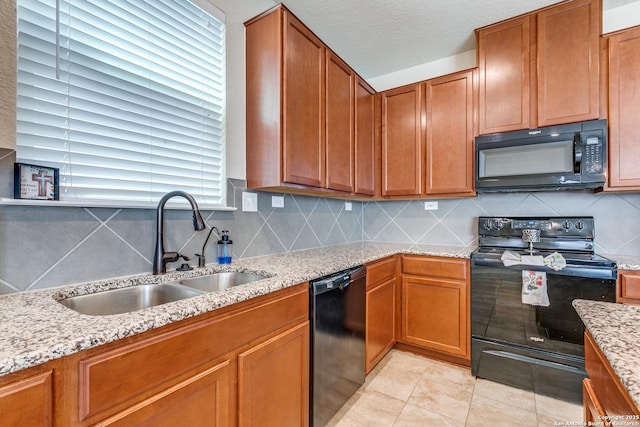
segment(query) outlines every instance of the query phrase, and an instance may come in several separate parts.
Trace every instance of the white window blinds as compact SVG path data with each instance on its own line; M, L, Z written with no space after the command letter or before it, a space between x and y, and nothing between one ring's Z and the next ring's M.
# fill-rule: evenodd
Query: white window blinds
M138 202L156 202L164 193L179 189L190 193L201 203L223 206L225 186L224 154L225 140L225 35L224 15L205 0L198 0L207 11L186 0L18 0L18 57L17 158L20 162L60 168L60 199Z

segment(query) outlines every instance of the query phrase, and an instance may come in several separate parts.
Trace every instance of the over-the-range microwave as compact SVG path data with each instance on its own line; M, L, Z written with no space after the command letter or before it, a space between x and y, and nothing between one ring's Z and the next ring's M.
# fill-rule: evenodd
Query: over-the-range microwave
M514 131L478 136L475 140L476 192L504 191L538 191L568 189L595 189L603 187L606 180L607 134L607 124L605 119L545 127L536 129Z

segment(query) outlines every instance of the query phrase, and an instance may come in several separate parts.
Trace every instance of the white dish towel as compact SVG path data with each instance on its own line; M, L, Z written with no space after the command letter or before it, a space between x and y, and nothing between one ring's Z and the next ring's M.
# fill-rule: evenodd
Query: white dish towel
M522 303L526 304L546 307L550 305L547 289L547 281L546 272L542 272L529 270L522 270Z

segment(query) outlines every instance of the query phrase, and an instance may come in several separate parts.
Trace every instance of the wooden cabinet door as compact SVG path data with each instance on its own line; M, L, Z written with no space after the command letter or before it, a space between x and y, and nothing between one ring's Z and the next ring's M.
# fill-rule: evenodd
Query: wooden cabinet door
M326 186L330 189L350 192L354 191L354 89L355 73L339 58L331 52L327 50L326 59L326 112L325 116L326 124Z
M599 118L599 39L601 32L601 4L599 0L576 0L541 11L537 16L537 47L538 65L537 86L538 126L545 126Z
M464 282L448 280L442 280L404 275L402 279L401 326L401 338L404 342L466 358L469 356L469 342L467 286Z
M627 304L640 305L640 271L626 271L618 270L617 293L617 302Z
M123 427L133 426L140 427L173 427L181 425L192 427L225 427L231 425L230 421L229 410L231 374L229 360L205 370L141 402L94 425L96 426Z
M593 388L593 384L590 379L586 378L583 381L583 399L584 421L587 425L599 425L596 423L602 423L606 414L597 398L597 397Z
M305 322L243 353L238 356L238 426L275 426L290 427L309 426L309 323Z
M0 425L6 426L27 427L45 427L53 425L53 370L27 377L5 385L0 386Z
M584 338L585 365L585 369L588 374L596 400L600 410L610 416L620 416L620 419L633 414L640 415L640 412L608 362L604 355L589 332L585 332Z
M318 38L290 13L285 12L284 36L283 107L283 182L316 187L325 187L325 139L324 116L325 82L325 47Z
M531 45L535 34L534 17L528 15L478 30L477 35L477 40L479 75L479 134L485 134L530 128L531 82L531 63L534 59Z
M474 72L470 70L426 81L426 195L474 195L474 154L473 150L474 130Z
M424 155L422 122L423 118L423 84L416 84L393 89L382 93L382 196L400 196L421 195L423 184L423 159Z
M395 284L396 280L395 277L366 292L366 350L366 373L370 372L375 366L386 354L395 342Z
M376 112L375 91L361 78L357 77L355 85L355 193L360 194L374 196L376 193L376 177L379 170L379 155L376 146L376 134L375 130L376 122Z
M640 115L640 62L640 26L632 29L617 33L609 38L609 80L608 85L609 107L609 171L608 188L616 190L626 189L631 190L640 190L640 134L640 128L637 123Z

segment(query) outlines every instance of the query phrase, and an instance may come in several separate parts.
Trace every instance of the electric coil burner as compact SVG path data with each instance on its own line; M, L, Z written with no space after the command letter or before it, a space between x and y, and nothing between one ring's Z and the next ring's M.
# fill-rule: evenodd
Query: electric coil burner
M582 402L582 379L587 376L584 367L583 324L571 304L574 299L582 299L615 302L617 270L615 262L594 253L594 217L478 217L479 247L471 254L471 295L472 373L477 376L570 401ZM537 292L543 298L532 303L531 296ZM552 259L565 261L559 265L548 261Z

